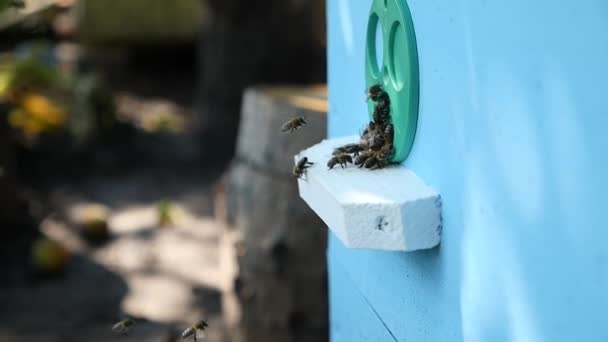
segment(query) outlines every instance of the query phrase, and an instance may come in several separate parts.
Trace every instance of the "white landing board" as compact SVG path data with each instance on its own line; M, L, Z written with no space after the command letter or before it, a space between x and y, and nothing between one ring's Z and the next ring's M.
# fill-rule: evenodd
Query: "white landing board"
M343 170L338 164L330 171L326 164L331 157L333 149L348 143L357 143L359 139L358 135L326 140L303 151L295 157L295 162L305 156L314 164L307 170L307 174L298 181L300 195L347 247L379 250L410 251L432 248L440 243L441 229L441 200L439 194L427 185L422 179L402 165L391 165L382 169L372 170L357 167L351 164Z

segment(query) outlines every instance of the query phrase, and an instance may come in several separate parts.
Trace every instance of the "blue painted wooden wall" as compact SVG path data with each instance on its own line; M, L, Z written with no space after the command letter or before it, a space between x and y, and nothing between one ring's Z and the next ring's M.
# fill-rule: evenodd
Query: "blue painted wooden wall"
M349 250L331 235L329 251L332 342L377 341L551 341L608 341L608 227L606 223L608 184L608 4L606 0L561 1L541 0L490 1L486 0L408 0L418 39L421 87L420 109L417 138L406 164L442 194L444 207L444 227L441 248L421 252L403 253ZM370 0L328 0L329 56L330 137L357 133L367 121L364 103L364 40Z

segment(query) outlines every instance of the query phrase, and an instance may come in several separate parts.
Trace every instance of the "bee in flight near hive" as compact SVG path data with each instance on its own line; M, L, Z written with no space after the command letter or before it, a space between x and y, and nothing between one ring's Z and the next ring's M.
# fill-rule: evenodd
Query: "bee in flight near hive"
M348 154L343 153L335 156L330 159L327 164L328 168L328 169L332 169L335 165L339 164L342 168L346 167L348 163L352 163L353 162L352 157Z
M282 125L281 130L283 132L293 132L297 130L308 123L306 121L303 117L299 116L300 117L295 117L286 122Z
M309 162L307 157L303 157L303 158L299 160L297 164L294 166L293 173L294 177L299 178L306 174L307 170L310 166L315 165L313 164L315 163Z
M193 341L197 342L197 338L201 338L201 339L205 337L205 330L208 326L208 323L204 320L199 320L195 325L191 326L182 332L181 339L185 339L191 336L193 337Z
M125 318L112 326L112 331L116 333L123 334L128 334L132 329L135 324L134 320L130 318Z

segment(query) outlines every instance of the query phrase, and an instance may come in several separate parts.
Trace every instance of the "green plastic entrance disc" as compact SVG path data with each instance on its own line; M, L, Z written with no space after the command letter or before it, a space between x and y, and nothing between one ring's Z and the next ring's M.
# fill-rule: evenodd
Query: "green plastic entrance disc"
M390 97L390 114L394 128L394 145L395 151L392 161L399 162L405 160L411 149L416 132L418 111L419 93L419 75L416 39L410 12L405 0L374 0L371 8L367 30L366 45L366 87L376 84L381 84ZM370 118L372 117L375 104L372 100L368 100L368 107ZM382 41L377 41L377 29L382 35ZM378 56L383 56L381 62Z

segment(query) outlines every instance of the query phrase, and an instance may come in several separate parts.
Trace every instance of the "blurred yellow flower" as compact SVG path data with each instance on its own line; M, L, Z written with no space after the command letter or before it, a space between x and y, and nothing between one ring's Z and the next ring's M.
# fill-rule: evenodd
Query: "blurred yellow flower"
M13 128L20 129L27 139L33 139L41 133L45 131L60 128L66 119L66 114L61 107L57 105L51 100L44 96L36 94L27 94L22 97L18 107L10 112L8 118L9 123Z
M51 101L51 100L44 96L36 94L29 94L24 96L21 102L21 107L36 120L42 122L51 127L56 127L60 126L64 123L66 116L65 112L58 106Z

